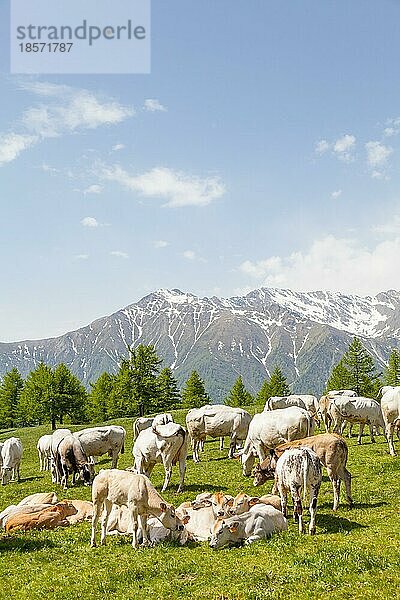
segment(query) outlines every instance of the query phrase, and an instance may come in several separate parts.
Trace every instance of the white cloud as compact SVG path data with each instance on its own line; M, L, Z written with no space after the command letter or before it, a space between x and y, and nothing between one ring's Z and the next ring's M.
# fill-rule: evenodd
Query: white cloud
M19 154L33 145L38 141L38 137L31 135L27 135L15 133L6 134L0 135L0 165L13 161L19 156Z
M89 257L89 255L87 254L78 254L73 257L77 260L87 260Z
M96 184L95 184L88 186L84 191L83 189L83 194L87 195L88 194L100 194L103 190L103 186Z
M166 112L167 108L160 103L159 100L155 99L146 99L144 103L144 110L151 112L161 111L162 112Z
M118 250L114 250L116 251L111 251L110 254L111 255L118 258L127 259L129 258L129 255L125 252Z
M367 153L367 160L370 167L381 167L386 165L388 157L393 153L393 149L377 141L370 141L365 144L365 146Z
M201 178L163 167L157 167L140 175L131 175L118 165L110 167L102 167L99 173L100 177L107 180L117 182L125 188L146 197L162 198L166 200L164 206L170 207L197 206L205 206L224 195L226 189L224 184L216 177L209 177Z
M385 235L400 235L400 214L394 216L391 220L387 222L373 227L372 230L377 233Z
M46 163L42 163L41 168L44 172L53 173L59 173L59 170L53 167L52 167Z
M84 227L95 228L99 227L100 223L98 222L96 218L87 216L89 217L82 218L81 223Z
M351 238L337 238L331 234L320 239L315 240L306 251L298 251L286 256L275 256L253 262L248 260L242 263L239 268L241 272L265 286L289 288L297 290L319 290L323 289L368 295L387 289L400 288L400 265L398 258L400 251L400 236L377 243L371 248L366 247L356 240Z
M319 140L315 145L315 152L320 155L324 154L326 152L330 149L330 144L325 140Z
M187 250L182 253L183 257L187 259L188 260L195 260L196 258L196 253L192 250Z
M112 147L112 151L116 152L119 151L123 150L125 147L125 145L121 143L117 144L116 144Z
M336 199L340 197L342 194L342 190L336 190L331 193L331 197L332 199Z
M340 160L347 162L354 160L353 152L355 148L356 140L355 135L346 134L339 138L335 141L331 143L324 139L323 139L315 143L315 153L318 155L322 155L329 151Z
M164 240L157 240L153 242L153 246L157 249L165 248L165 247L169 246L169 242L168 242Z
M21 152L45 139L92 129L105 125L114 125L119 123L135 114L133 107L124 106L111 99L101 99L87 90L73 88L45 82L23 82L20 86L36 95L47 98L49 102L29 108L23 112L19 122L21 131L4 134L0 134L0 165L16 159Z
M386 123L388 125L384 130L384 136L387 137L391 137L397 135L400 131L400 118L391 118L393 119L388 119Z

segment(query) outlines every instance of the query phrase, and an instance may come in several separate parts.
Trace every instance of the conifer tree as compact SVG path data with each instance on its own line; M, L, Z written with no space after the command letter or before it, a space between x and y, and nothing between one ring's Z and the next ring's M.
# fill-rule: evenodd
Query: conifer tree
M265 380L260 390L257 395L255 403L260 406L265 406L266 402L271 395L270 392L270 384L269 380Z
M358 396L363 396L370 397L376 394L377 389L380 384L373 359L362 344L359 338L355 337L344 355L342 359L343 365L348 372L350 376L349 380L350 388L354 390Z
M0 385L0 427L5 428L12 428L16 426L18 421L19 406L21 393L24 386L24 382L19 372L15 367L12 370L5 374Z
M56 427L57 411L53 388L53 376L51 368L41 362L35 370L31 371L26 380L20 399L20 418L23 425L38 425L50 419L53 431Z
M182 391L182 406L189 409L192 408L199 408L205 404L209 403L209 397L206 392L204 383L197 372L193 371L186 383Z
M400 386L400 351L397 349L393 349L390 355L389 359L388 364L384 372L383 381L384 385L396 386Z
M327 382L325 391L345 389L351 389L352 381L350 373L344 365L343 357L339 362L333 369L329 378Z
M239 376L232 388L229 394L225 400L225 404L234 407L240 407L247 406L253 403L253 398L250 393L246 390L241 376Z
M180 392L176 380L173 375L172 371L168 366L162 370L157 379L158 394L156 410L160 412L166 412L172 409L178 408L180 405Z
M86 416L86 412L87 394L86 390L77 377L69 370L65 364L61 363L55 369L53 373L53 381L52 383L55 408L59 421L62 425L65 414L69 416L72 422L81 422L85 420Z
M88 401L88 415L92 421L99 422L103 422L112 417L110 409L110 400L114 384L114 378L109 373L105 372L101 375L100 375L95 383L91 385L91 390Z
M272 373L269 383L269 397L274 396L285 396L290 395L291 392L286 379L279 367L276 367Z

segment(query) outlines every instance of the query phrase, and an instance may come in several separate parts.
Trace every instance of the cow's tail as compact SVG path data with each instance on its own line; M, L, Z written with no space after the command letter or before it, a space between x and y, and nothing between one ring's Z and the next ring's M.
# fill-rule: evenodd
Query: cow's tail
M120 449L121 454L124 454L125 450L125 439L126 433L124 430L123 434L123 438L122 442L121 451Z
M303 499L304 503L306 501L307 493L307 474L310 468L310 461L308 452L306 452L305 455L305 459L303 462Z
M135 440L136 440L139 434L138 424L138 420L136 419L133 425L134 439Z
M177 435L183 436L182 437L182 442L173 459L172 464L175 465L182 458L182 454L187 454L188 436L186 430L182 427L181 426L177 433Z

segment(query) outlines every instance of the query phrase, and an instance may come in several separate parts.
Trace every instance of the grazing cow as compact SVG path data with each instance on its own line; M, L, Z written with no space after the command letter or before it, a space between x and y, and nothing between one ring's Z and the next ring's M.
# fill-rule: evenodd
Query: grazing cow
M394 429L397 429L397 434L399 438L400 416L400 386L399 386L386 390L383 394L381 401L381 409L385 426L385 430L391 456L395 457L396 455L393 438Z
M12 515L7 521L5 527L6 532L8 533L16 531L28 531L34 529L53 529L59 526L68 526L67 517L77 513L76 509L71 502L65 500L53 505L52 505L34 513L23 513Z
M182 546L186 543L189 535L186 529L178 530L173 532L162 525L157 518L151 517L147 519L148 533L149 542L154 545L162 541L171 540L178 541ZM113 505L107 525L107 535L124 535L128 534L132 535L133 531L130 512L126 506L121 506ZM138 529L138 539L143 538L142 530Z
M271 506L260 504L256 504L250 511L231 517L218 519L213 526L211 538L209 545L213 549L217 549L231 545L236 545L243 542L247 545L259 540L268 538L274 533L287 530L287 523L286 519L282 513Z
M112 469L110 470L101 470L94 480L92 488L92 498L94 509L92 523L91 546L96 547L96 529L99 518L102 514L102 523L101 544L104 545L106 541L107 524L110 512L113 504L127 506L131 516L133 534L132 539L132 545L135 549L138 544L137 533L139 523L142 529L143 545L148 545L147 516L153 515L168 529L174 531L178 530L183 531L184 525L176 515L174 506L166 503L145 475Z
M141 431L135 441L132 452L134 457L135 468L138 473L142 473L149 477L156 463L162 462L165 472L165 478L162 491L165 491L171 478L172 472L172 466L179 462L180 481L178 492L182 491L185 476L188 438L186 430L181 425L171 422L164 425L154 425L150 428Z
M68 486L68 477L71 472L73 475L73 486L75 483L76 474L80 474L85 485L90 485L91 481L91 475L88 458L84 451L79 439L72 435L68 435L59 443L56 458L57 470L62 473L61 484L66 490Z
M51 451L52 435L44 435L39 438L37 445L37 449L39 457L40 465L40 471L45 471L50 470L51 456Z
M20 466L23 450L21 440L15 437L11 437L4 442L1 450L2 466L1 470L2 476L2 485L6 485L11 479L14 480L20 481Z
M230 516L239 515L250 510L255 506L261 503L262 504L273 506L277 510L281 511L282 507L281 504L281 500L279 496L272 494L265 495L260 497L253 497L240 491L231 502L224 516Z
M299 532L303 534L303 512L301 500L301 490L310 490L310 503L309 508L311 518L309 528L309 535L315 534L316 526L316 517L318 493L322 482L322 471L321 462L315 452L309 448L303 447L298 448L292 448L283 453L276 463L275 470L275 486L280 494L283 514L286 518L287 510L287 495L290 491L294 505L294 519L298 518L299 524Z
M192 440L193 450L193 458L194 462L199 462L199 450L201 443L208 435L214 438L218 438L230 436L230 443L229 458L233 458L237 442L246 438L251 418L250 414L243 409L226 406L222 409L213 407L206 406L199 409L192 409L187 413L186 420L187 428Z
M364 425L368 424L370 429L371 443L375 443L373 427L385 427L381 407L379 403L372 399L364 397L357 397L351 398L344 396L335 396L332 400L329 409L333 422L333 432L337 433L341 433L345 425L346 421L350 423L359 423L360 427L358 439L358 443L361 444Z
M303 446L312 449L317 455L321 462L326 468L333 487L334 498L333 507L334 512L338 508L340 492L340 481L344 481L346 488L346 498L348 503L352 505L351 488L351 473L346 469L348 454L348 448L344 439L340 435L325 433L286 443L276 447L271 453L263 462L256 465L253 470L254 480L254 486L262 485L266 480L271 478L271 472L272 466L281 455L288 449Z
M272 396L267 399L264 409L264 411L269 411L278 409L282 409L290 407L295 406L299 407L305 410L307 410L305 403L301 397L297 395L281 396Z
M312 434L314 425L313 420L305 409L295 406L287 408L261 412L255 415L251 421L241 458L244 476L250 476L257 455L261 463L267 456L268 450L288 441L304 438Z
M118 460L119 453L124 453L124 447L126 432L124 428L120 426L113 425L109 426L88 428L77 432L73 434L80 442L85 453L90 459L90 463L94 466L94 461L93 457L102 455L108 453L112 460L112 468L116 468Z
M140 417L135 420L133 424L134 439L135 441L141 431L146 429L154 425L163 425L174 421L172 415L169 413L162 413L153 417Z
M52 483L60 483L63 474L58 468L57 457L58 447L64 437L68 435L72 435L72 432L68 429L56 429L52 434L51 447L51 465Z

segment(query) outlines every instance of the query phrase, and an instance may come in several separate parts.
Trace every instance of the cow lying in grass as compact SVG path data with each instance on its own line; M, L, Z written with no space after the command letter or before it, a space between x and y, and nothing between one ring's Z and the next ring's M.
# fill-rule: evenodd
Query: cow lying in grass
M67 517L76 514L77 510L70 501L65 500L33 513L22 513L12 515L7 521L5 527L6 532L8 533L16 531L27 531L35 529L53 529L59 526L68 526Z
M274 533L287 530L287 523L286 519L282 513L273 507L262 504L257 504L248 511L241 514L227 518L219 518L215 523L212 530L211 540L209 544L212 549L218 549L226 546L239 544L244 542L247 545L259 540L268 538Z
M348 448L346 442L340 435L325 433L289 442L276 447L266 459L255 466L253 470L254 480L254 486L262 485L265 481L274 477L274 469L271 465L271 461L275 462L286 450L301 446L307 447L314 451L322 463L326 468L333 487L334 498L333 507L334 512L338 509L340 490L340 482L344 481L346 488L346 498L348 503L352 505L351 488L351 474L346 468L348 456Z
M232 501L231 501L225 516L232 516L241 514L250 510L254 505L261 504L273 506L275 509L281 511L282 509L281 504L281 500L279 496L273 494L269 494L259 497L251 496L240 491Z

